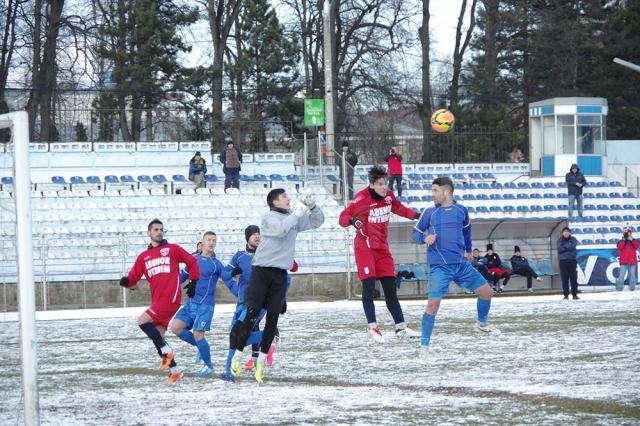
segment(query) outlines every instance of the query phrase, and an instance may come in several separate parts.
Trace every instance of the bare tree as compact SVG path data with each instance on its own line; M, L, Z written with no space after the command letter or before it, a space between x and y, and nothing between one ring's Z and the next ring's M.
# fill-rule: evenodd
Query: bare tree
M420 40L422 57L421 90L422 97L420 102L417 107L422 126L423 144L423 156L422 160L426 162L430 161L431 128L430 127L430 116L432 108L431 101L431 85L430 68L431 64L430 53L430 13L429 9L430 5L430 0L422 0L422 19L421 26L418 31Z
M463 0L460 10L456 31L456 38L453 56L453 71L450 89L450 108L455 111L458 107L459 99L459 84L463 59L471 38L475 25L475 13L477 2L477 0L471 0L470 15L470 22L466 32L464 40L462 40L462 29L467 8L467 0Z

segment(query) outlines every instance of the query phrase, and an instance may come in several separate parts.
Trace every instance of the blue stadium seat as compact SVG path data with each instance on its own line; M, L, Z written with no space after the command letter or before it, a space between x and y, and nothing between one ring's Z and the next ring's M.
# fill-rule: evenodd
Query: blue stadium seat
M512 213L516 211L514 207L510 205L507 205L503 207L503 212L506 213Z
M120 181L123 183L135 183L135 182L134 178L130 175L124 175L120 176Z
M529 189L532 187L526 182L519 182L517 185L518 188L523 189Z
M538 267L540 271L543 275L552 276L558 275L558 273L554 272L552 264L550 259L546 258L548 259L542 259L538 260Z
M635 195L633 193L629 192L624 192L622 195L622 197L627 198L635 198Z
M488 200L489 198L487 194L479 194L476 196L476 200Z
M609 198L622 198L622 195L620 193L616 192L612 192L610 193L609 194Z
M409 265L405 264L399 264L397 270L398 273L403 272L413 272L411 267ZM401 282L414 282L418 280L415 278L407 278L401 277Z
M240 180L243 181L254 181L253 175L240 174Z
M613 215L609 217L609 221L616 222L620 223L621 222L623 221L622 217L619 215Z
M480 189L487 189L487 190L491 188L488 183L480 183L476 186Z
M606 182L602 181L600 182L596 182L590 185L597 187L607 187L610 185Z
M295 174L290 174L286 176L287 181L294 182L299 182L300 180L299 176Z
M575 226L572 230L572 234L576 235L583 234L585 233L583 229L576 227Z
M336 175L330 174L328 175L326 175L326 177L329 181L334 182L339 182L340 180ZM279 181L283 181L282 176L278 175L276 175L280 177ZM273 181L275 180L271 177L275 175L269 175L272 182Z
M596 222L596 218L593 216L585 216L582 218L584 222Z
M152 178L153 181L160 184L164 184L168 182L167 178L163 175L153 175Z
M86 180L88 182L86 183L96 184L100 184L101 182L100 178L97 176L91 175L93 176L88 176Z
M71 184L82 184L86 183L83 177L79 176L72 176L70 179Z
M454 185L454 189L459 190L465 189L464 188L464 184L460 183L455 183Z
M422 189L420 184L414 183L410 183L409 186L409 190L420 190Z
M406 176L412 181L417 181L421 180L421 175L419 174L414 173L410 173Z
M415 202L420 202L421 200L421 198L417 196L409 196L408 198L408 202L412 203Z
M497 193L493 193L489 195L489 198L492 200L502 200L503 198L501 194Z
M620 240L616 238L610 238L608 241L609 244L617 244Z
M470 207L466 207L469 213L475 213L476 211L474 207L468 206Z
M609 232L613 233L617 233L622 234L623 230L621 227L618 226L614 226L609 228Z
M529 194L523 193L518 193L516 197L518 199L530 199Z
M429 174L422 174L422 179L428 181L428 183L430 183L435 179L433 175Z
M5 185L12 185L14 181L13 182L13 177L9 177L11 176L7 177L2 177L0 182Z
M466 189L473 190L477 189L477 186L473 183L465 183L464 185L463 183L463 188Z
M545 182L544 185L545 188L557 188L557 185L553 182Z
M612 181L611 183L610 181L610 186L615 187L621 187L623 186L621 182L617 181Z
M476 208L476 212L479 213L488 213L489 211L487 207L485 206L480 206Z
M541 189L545 187L539 182L534 182L532 183L531 184L531 188L540 189Z
M146 175L139 175L137 179L139 182L146 183L151 183L153 182L150 176Z
M590 192L587 192L583 194L584 199L585 198L596 198L596 194L594 194ZM606 198L607 198L606 194L605 197ZM597 197L600 198L602 197Z
M105 178L105 182L108 183L116 184L120 183L120 182L117 176L113 175L106 175Z
M580 244L585 245L593 245L594 243L594 241L590 239L582 239L584 240L580 240Z
M605 227L597 227L596 229L596 233L603 234L605 234L609 232L609 228Z
M543 194L543 198L549 199L552 198L556 198L556 195L552 192L546 192Z
M598 222L608 222L610 217L602 215L598 215L596 219L597 219Z
M520 205L518 206L517 206L516 210L519 212L525 213L530 212L530 208L528 206L524 205Z
M623 221L629 222L630 221L636 221L635 216L631 215L624 215L623 217Z
M184 175L179 174L176 174L172 175L172 181L175 182L187 182L187 180ZM208 179L207 178L212 175L205 175L205 180L208 181Z
M424 196L420 197L421 201L427 202L431 202L432 200L432 196L430 195L422 195Z
M495 176L491 173L482 173L482 175L481 175L483 179L495 179Z
M499 206L492 206L489 208L490 212L502 212L502 208Z
M463 180L467 178L463 175L465 174L458 173L454 173L453 176L454 179L459 180Z
M557 198L568 198L568 194L565 192L561 192L556 194Z
M636 218L636 220L640 221L640 215L637 215Z
M599 238L595 240L595 244L603 245L608 244L608 240L603 238Z
M428 278L425 268L423 265L418 263L414 263L413 266L413 272L415 276L415 278L419 281L426 281Z
M59 184L66 184L64 177L60 176L53 176L51 179L52 183Z
M623 210L623 206L619 204L613 204L609 206L610 210Z
M542 206L538 205L534 205L532 206L531 207L531 211L534 212L539 212L543 211L543 210Z
M630 204L625 204L621 207L625 210L635 210L635 206L634 206Z
M566 182L564 181L560 181L562 182L558 182L557 186L560 188L566 188Z
M269 176L271 181L284 181L284 179L282 175L278 174L272 174ZM334 176L335 178L335 175L329 175L328 178L330 178L330 176ZM337 177L336 176L336 181L340 180Z
M530 194L529 198L534 199L542 199L542 195L539 193L533 193L531 194Z
M586 234L592 234L594 233L594 229L591 227L584 227L583 229L582 227L582 232Z
M490 185L491 188L494 189L499 189L499 190L504 188L503 184L502 184L498 182L492 182Z
M513 194L508 193L503 195L503 199L508 200L512 200L516 199L515 195Z
M399 196L398 198L397 196L397 200L404 203L408 202L408 201L407 197L403 196Z
M478 173L470 173L469 176L472 179L482 179L482 175Z
M257 181L265 182L269 180L268 179L266 175L262 174L256 174L254 175L253 176L254 180Z
M422 185L422 189L427 191L431 191L432 187L432 184L430 183L426 183Z
M586 196L587 194L591 194L594 196L591 198L600 198L602 199L609 198L609 194L600 192L596 193L595 194L595 195L591 193L587 193L583 194Z

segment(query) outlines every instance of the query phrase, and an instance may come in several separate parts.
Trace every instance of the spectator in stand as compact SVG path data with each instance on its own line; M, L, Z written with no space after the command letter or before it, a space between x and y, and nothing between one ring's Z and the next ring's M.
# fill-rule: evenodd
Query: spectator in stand
M472 253L472 257L471 264L487 281L492 283L494 290L499 279L495 274L489 271L486 265L486 259L480 256L479 249L475 248Z
M488 253L484 256L485 258L486 265L489 271L496 275L497 279L495 282L497 286L497 291L502 292L504 287L507 285L510 279L510 273L501 267L502 262L498 254L494 252L492 244L487 244L486 248ZM499 284L499 279L503 279L502 284Z
M577 292L578 288L577 277L577 240L571 234L570 228L564 227L561 235L557 243L558 255L561 278L563 288L564 300L568 300L569 292L569 281L571 285L571 293L573 297L573 300L578 300Z
M527 281L527 288L529 292L533 292L532 283L532 279L535 278L538 282L543 280L537 274L530 266L528 261L525 257L521 255L520 247L515 245L514 250L514 254L510 260L512 267L513 274L521 275L526 277Z
M233 187L239 189L240 174L242 159L242 155L240 149L234 146L233 142L230 140L220 154L220 161L223 165L223 172L225 175L225 192L228 188Z
M358 157L356 153L349 148L349 144L346 141L342 143L342 155L345 159L347 164L346 170L347 174L347 178L346 180L348 188L348 198L349 200L353 199L354 192L353 185L354 173L354 169L358 162ZM344 182L343 170L342 165L342 158L340 158L340 162L339 166L341 182ZM343 187L341 185L341 193Z
M516 147L514 147L512 151L509 155L509 162L514 163L519 163L524 162L524 156L522 152Z
M202 243L201 241L197 243L195 252L191 253L194 256L202 253Z
M583 188L587 182L584 176L581 172L577 164L571 164L570 172L566 174L565 179L568 190L568 216L569 218L573 217L574 202L575 204L577 201L578 216L583 217Z
M397 187L399 197L402 196L402 176L403 172L402 167L402 158L401 154L397 151L395 147L391 147L388 155L383 159L388 163L389 184L389 189L393 192L394 179L395 180Z
M619 273L616 284L616 291L623 291L625 278L628 271L628 283L630 291L634 291L637 283L637 251L640 246L640 242L632 237L632 228L628 227L624 229L623 238L618 242L617 247L620 253L619 268Z
M205 175L207 171L206 162L202 157L200 151L197 151L190 161L189 166L189 180L193 182L196 186L196 188L203 188L205 185Z

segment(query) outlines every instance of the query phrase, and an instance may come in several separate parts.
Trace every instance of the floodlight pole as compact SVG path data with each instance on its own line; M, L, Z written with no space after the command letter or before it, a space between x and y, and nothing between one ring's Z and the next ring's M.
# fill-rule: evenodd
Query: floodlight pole
M628 68L637 72L640 72L640 66L623 60L616 57L616 58L613 59L613 62Z
M14 193L16 217L16 246L18 262L17 267L20 332L22 368L22 378L24 401L24 425L39 425L39 403L37 381L36 337L35 326L35 293L32 263L32 234L29 147L28 116L26 110L0 115L0 124L10 124L14 143ZM8 123L2 119L8 119Z

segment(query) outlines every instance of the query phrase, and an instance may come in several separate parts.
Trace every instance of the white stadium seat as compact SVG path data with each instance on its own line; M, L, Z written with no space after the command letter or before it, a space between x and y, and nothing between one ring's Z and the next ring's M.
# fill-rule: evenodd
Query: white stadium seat
M118 197L120 196L120 192L116 189L108 189L104 191L104 196L107 197Z
M105 191L98 189L93 189L89 191L89 196L92 197L104 197L105 195Z
M164 188L160 188L156 187L150 189L150 194L154 196L162 196L166 195L166 192Z
M196 194L199 195L210 195L211 193L212 192L208 189L210 188L197 188L196 190Z

